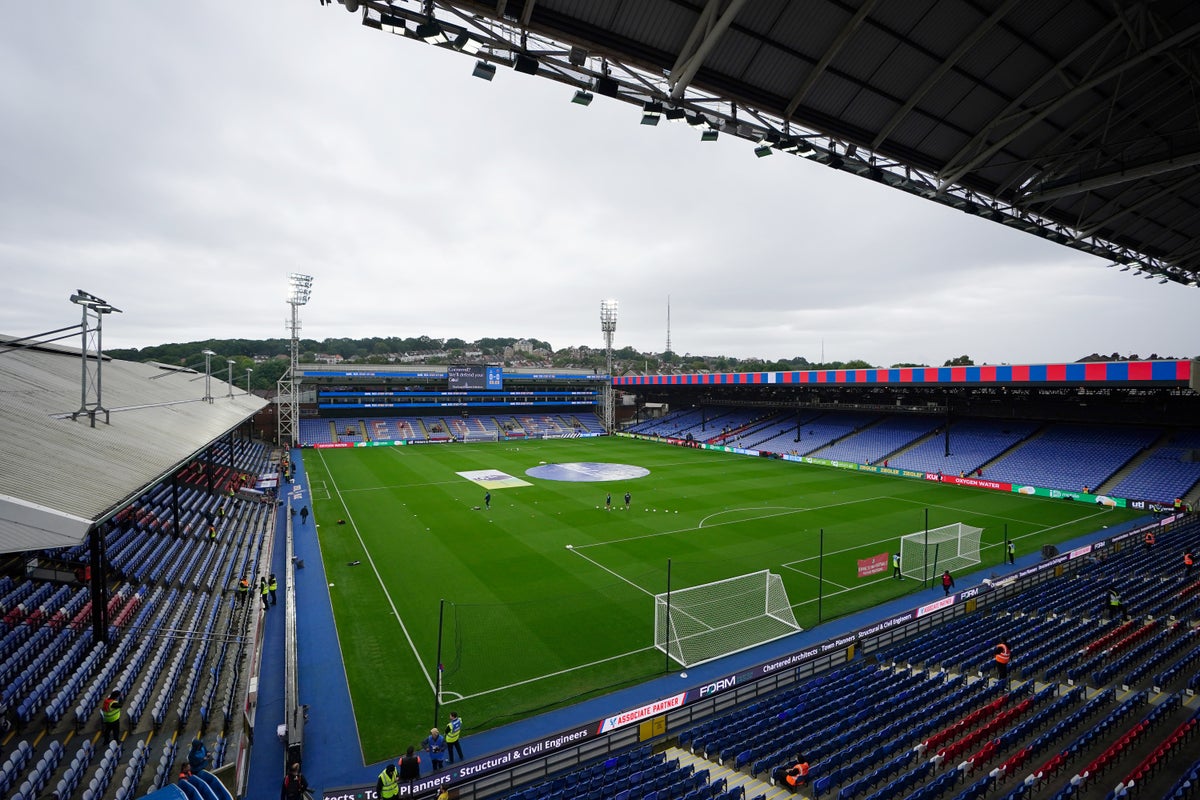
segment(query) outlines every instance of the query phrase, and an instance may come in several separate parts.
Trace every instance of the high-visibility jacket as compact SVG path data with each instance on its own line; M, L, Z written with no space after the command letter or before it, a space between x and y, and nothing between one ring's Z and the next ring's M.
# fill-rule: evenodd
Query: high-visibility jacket
M795 786L801 781L807 778L810 769L808 762L802 762L795 765L786 772L785 779L790 786Z
M997 647L997 652L995 656L995 660L998 664L1007 665L1010 661L1010 650L1006 644L999 644Z
M277 582L275 579L271 579L268 585L268 589L272 592L275 592L277 589Z
M1120 604L1120 596L1118 592L1114 591L1109 591L1109 605L1112 607L1118 607Z
M249 589L249 584L247 578L243 578L239 580L238 587L238 592L242 594L248 593Z
M397 797L399 793L399 773L394 771L390 775L386 768L379 776L380 791L379 793L381 798L390 798Z
M901 558L898 553L893 555L892 560L892 565L894 569L899 569L901 562Z
M269 589L267 584L264 580L260 585L260 594L264 597L268 596Z
M444 735L445 740L448 744L458 741L461 735L462 719L456 717L448 720L447 725L447 729Z
M101 708L102 721L106 723L113 723L119 721L121 713L121 707L119 701L111 697L103 701Z

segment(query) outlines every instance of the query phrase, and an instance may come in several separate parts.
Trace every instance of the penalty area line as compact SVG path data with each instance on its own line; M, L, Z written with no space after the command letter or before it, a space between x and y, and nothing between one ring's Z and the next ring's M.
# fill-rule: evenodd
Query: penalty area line
M622 575L579 552L579 549L571 545L566 545L566 549L582 558L603 571L607 572L615 577L647 595L654 596L653 593L645 589Z
M457 694L461 701L466 701L509 690L522 686L596 666L656 649L653 645L643 648L556 671L542 675L471 694Z
M818 576L789 564L784 564L782 567L815 580L822 580ZM840 589L848 589L853 587L848 587L824 577L823 582L839 588Z

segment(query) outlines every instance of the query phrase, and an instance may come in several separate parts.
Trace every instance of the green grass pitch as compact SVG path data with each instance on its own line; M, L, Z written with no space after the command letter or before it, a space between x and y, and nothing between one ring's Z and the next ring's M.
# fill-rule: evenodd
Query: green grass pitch
M899 549L899 536L923 530L927 508L930 528L960 522L983 528L982 567L1001 564L1005 525L1020 555L1137 516L1134 512L1053 500L614 438L458 445L309 450L304 455L341 649L366 763L394 757L425 734L433 721L440 608L442 604L442 717L456 709L474 731L655 677L667 671L664 655L653 646L653 594L665 591L669 559L674 590L767 568L782 575L798 621L805 628L911 592L915 602L942 592L884 574L858 579L857 560ZM537 465L585 461L636 465L651 471L640 479L598 482L558 482L526 477L526 470ZM456 473L474 470L498 470L533 485L492 490L491 510L482 509L484 489ZM820 530L824 529L823 590L817 603ZM634 496L630 511L622 510L626 490ZM613 494L613 511L604 510L606 492Z

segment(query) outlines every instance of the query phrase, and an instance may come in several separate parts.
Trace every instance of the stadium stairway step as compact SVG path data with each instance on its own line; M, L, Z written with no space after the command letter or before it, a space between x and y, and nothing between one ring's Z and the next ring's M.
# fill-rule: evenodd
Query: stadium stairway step
M744 789L744 800L754 800L764 795L766 800L787 800L791 798L807 798L812 796L806 790L792 795L786 787L770 785L769 780L762 780L752 777L744 771L735 770L729 765L721 765L681 748L672 746L666 752L666 760L670 761L678 758L681 766L692 765L696 771L708 770L710 775L709 784L725 779L727 791L740 787Z
M1171 435L1165 430L1154 442L1133 457L1094 490L1096 494L1105 494L1122 481L1136 468L1152 456L1157 449L1170 441Z
M979 467L986 476L989 469L1021 448L1034 441L1042 437L1050 426L1048 424L1044 424L1028 436L1015 443Z

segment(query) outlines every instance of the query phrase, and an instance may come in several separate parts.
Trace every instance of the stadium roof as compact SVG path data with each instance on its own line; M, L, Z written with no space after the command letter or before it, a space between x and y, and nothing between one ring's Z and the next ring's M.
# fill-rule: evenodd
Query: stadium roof
M489 79L499 65L577 87L581 104L600 94L643 106L643 123L684 120L712 135L734 135L759 142L756 153L788 152L1030 232L1158 279L1196 286L1200 271L1200 3L1188 0L1119 3L1094 0L600 0L338 0L369 27L466 53L478 60L475 74Z
M1195 388L1199 361L1163 360L1158 361L1106 362L1084 362L1028 365L985 365L930 367L842 369L765 372L718 373L650 375L630 375L613 378L616 386L762 385L875 388L938 387L984 388L991 387L1066 387L1095 389L1116 388L1180 389Z
M80 352L58 347L0 348L0 512L0 553L74 545L83 540L92 524L107 519L149 486L167 476L262 408L266 401L235 388L229 398L229 384L212 377L212 402L205 402L205 374L142 363L105 359L101 369L103 404L110 412L108 425L100 417L93 428L87 415L71 419L82 403L82 366Z

